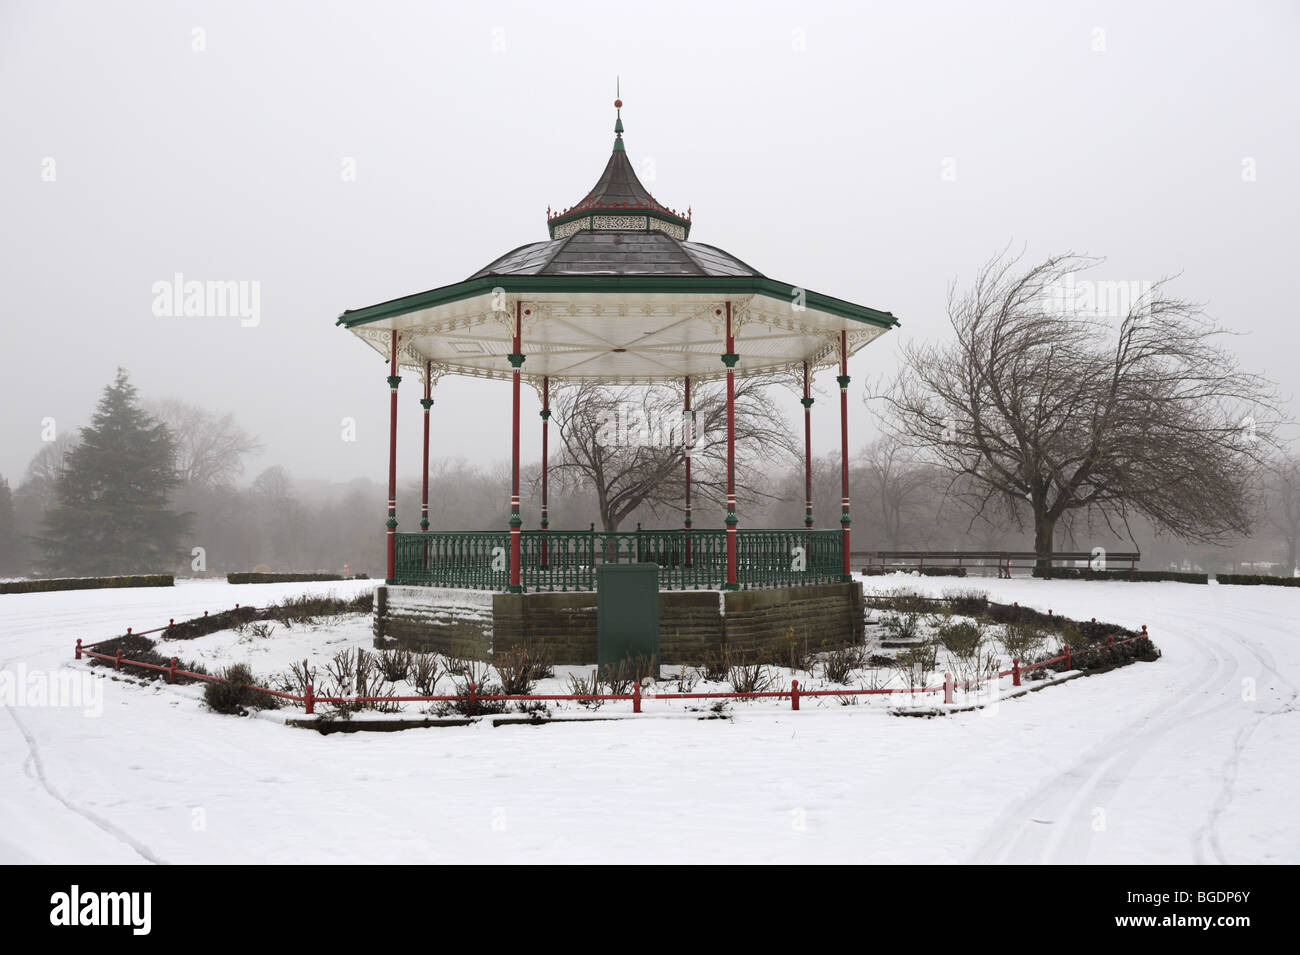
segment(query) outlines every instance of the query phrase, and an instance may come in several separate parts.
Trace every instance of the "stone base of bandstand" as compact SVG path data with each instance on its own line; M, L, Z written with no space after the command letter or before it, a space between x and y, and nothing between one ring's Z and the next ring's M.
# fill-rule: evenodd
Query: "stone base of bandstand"
M376 648L402 648L489 661L492 651L524 643L545 642L558 665L595 665L597 661L597 596L594 591L509 594L480 591L386 585L376 589L374 628ZM747 655L760 654L787 646L791 639L813 652L863 641L863 598L861 583L852 582L732 591L661 591L659 595L660 662L666 665L698 665L709 655L724 650Z

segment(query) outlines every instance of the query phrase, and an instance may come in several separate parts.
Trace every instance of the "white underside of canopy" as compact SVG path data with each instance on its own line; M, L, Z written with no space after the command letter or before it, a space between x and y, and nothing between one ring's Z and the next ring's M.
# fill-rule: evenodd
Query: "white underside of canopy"
M703 380L725 377L725 302L714 295L679 293L553 293L527 295L486 294L373 322L351 330L387 358L394 328L399 334L399 365L422 373L430 361L434 378L451 375L507 379L513 373L507 357L512 351L517 301L521 306L521 351L526 357L520 376L537 385L544 376L557 386L567 381L596 381L614 384L650 384L689 378ZM732 320L738 375L798 373L806 361L811 369L839 363L840 333L845 331L850 356L884 333L884 329L760 294L732 297Z

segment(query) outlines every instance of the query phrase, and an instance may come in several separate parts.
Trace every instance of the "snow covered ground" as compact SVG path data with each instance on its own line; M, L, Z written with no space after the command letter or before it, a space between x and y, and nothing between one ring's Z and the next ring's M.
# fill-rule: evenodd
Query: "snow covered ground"
M1278 588L1148 583L979 579L965 582L1003 601L1148 628L1164 659L1070 682L977 711L933 719L901 719L876 706L732 706L732 719L688 720L679 715L534 726L478 726L323 736L267 720L216 716L173 689L100 679L100 707L6 705L0 730L0 862L430 862L791 861L1300 862L1300 822L1289 804L1299 774L1300 592ZM73 643L243 604L262 604L310 590L352 594L372 583L249 585L182 581L174 588L0 596L0 671L71 672ZM259 673L282 667L286 652L224 636L206 645L212 663L262 652ZM908 578L907 584L938 595L955 581ZM866 586L884 590L904 581L872 577ZM361 626L345 642L364 641Z

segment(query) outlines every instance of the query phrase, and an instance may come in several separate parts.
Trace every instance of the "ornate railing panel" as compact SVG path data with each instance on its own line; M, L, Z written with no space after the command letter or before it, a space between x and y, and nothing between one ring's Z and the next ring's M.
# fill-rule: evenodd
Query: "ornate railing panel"
M399 533L395 535L396 565L395 583L402 584L499 591L507 590L509 580L509 532L429 532L425 533Z
M650 562L658 564L661 590L721 590L726 580L726 531L718 529L637 530L619 532L546 530L526 530L521 533L521 585L526 592L595 590L597 566L605 563ZM506 590L509 582L509 532L432 532L396 534L396 583L500 591ZM737 531L738 583L742 588L789 586L838 581L841 573L841 532L837 529L754 530Z
M755 529L737 531L738 566L736 579L741 587L795 586L839 581L842 571L842 532L836 529L813 530L803 529Z

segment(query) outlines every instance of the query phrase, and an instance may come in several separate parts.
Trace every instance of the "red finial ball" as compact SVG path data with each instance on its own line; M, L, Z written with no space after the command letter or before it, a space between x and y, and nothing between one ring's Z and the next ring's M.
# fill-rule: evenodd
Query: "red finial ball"
M616 109L621 108L622 104L621 99L617 99L613 102Z

